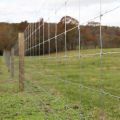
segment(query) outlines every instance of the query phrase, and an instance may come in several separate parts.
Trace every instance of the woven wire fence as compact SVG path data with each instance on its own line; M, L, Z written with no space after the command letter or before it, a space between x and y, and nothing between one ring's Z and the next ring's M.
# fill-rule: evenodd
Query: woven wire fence
M120 68L119 62L120 54L119 48L114 48L105 49L104 45L105 37L103 31L102 21L106 15L109 15L116 10L120 8L120 5L114 7L110 9L103 12L102 7L102 1L100 1L100 5L99 10L97 15L82 23L80 21L82 20L81 13L81 3L79 0L78 11L73 11L78 13L78 21L72 18L67 15L67 11L72 5L75 1L69 0L64 2L61 6L55 8L49 16L47 20L45 20L42 18L38 21L34 23L30 23L24 32L25 40L25 88L27 92L33 93L33 95L38 96L40 101L42 105L42 109L41 109L44 113L46 119L67 120L94 119L106 120L109 119L115 119L115 120L120 118L119 109L120 111L120 91L119 80L120 74L119 76L118 72ZM91 21L100 21L96 26L92 26L98 35L96 38L97 43L90 41L88 46L85 40L83 40L83 31L91 27L90 25L85 25ZM51 23L50 21L52 17L56 18L61 15L64 16L59 23ZM38 105L38 102L34 102L33 104ZM64 15L60 14L64 12Z
M0 72L1 70L0 75L1 73L0 77L1 81L1 85L0 89L1 88L0 90L7 93L18 92L19 88L18 85L19 87L19 62L18 47L18 43L12 47L11 50L4 50L3 54L4 55L0 57L0 61L1 67Z

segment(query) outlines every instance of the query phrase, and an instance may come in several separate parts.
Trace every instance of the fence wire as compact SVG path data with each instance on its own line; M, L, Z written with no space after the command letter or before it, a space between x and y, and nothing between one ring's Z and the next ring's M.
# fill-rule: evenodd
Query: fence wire
M48 22L42 18L38 21L34 23L30 23L24 32L25 36L25 55L26 83L26 91L31 92L39 97L42 93L44 96L40 98L40 100L44 106L45 118L50 119L52 115L56 119L64 119L62 120L71 119L76 120L89 119L98 119L102 120L109 119L119 119L120 102L119 75L120 66L118 62L120 57L119 48L115 48L105 49L104 44L103 45L105 39L103 31L102 21L104 16L109 14L120 8L120 6L114 7L106 12L102 12L102 0L100 0L100 6L99 15L96 16L83 23L79 22L82 19L81 14L81 3L79 0L79 8L78 12L79 20L75 20L67 15L66 11L70 4L70 0L66 0L64 4L60 10L65 11L65 15L59 23L49 23L52 16L48 17ZM99 41L96 48L95 46L93 50L94 43L90 44L86 48L84 44L82 29L86 26L82 25L91 21L95 21L96 19L99 20L99 26L93 27L97 29L99 36L96 37ZM59 16L59 10L55 9L54 16L55 17ZM75 23L68 23L70 19L75 21Z

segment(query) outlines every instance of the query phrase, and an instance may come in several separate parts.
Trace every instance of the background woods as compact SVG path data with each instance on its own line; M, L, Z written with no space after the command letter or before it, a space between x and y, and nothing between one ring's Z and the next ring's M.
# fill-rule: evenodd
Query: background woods
M36 24L36 28L38 28L41 24L41 31L37 31L36 33L38 37L37 38L32 40L31 46L35 45L40 42L42 43L44 42L42 41L47 41L44 45L44 53L47 54L49 53L48 48L50 43L51 48L50 51L51 53L56 51L55 44L55 34L58 35L61 33L65 32L64 16L60 21L59 23L50 23L44 22L44 36L46 37L43 37L43 22L42 20L40 24L39 23ZM18 32L23 32L26 27L28 24L28 22L26 21L18 24L16 23L17 24L0 23L0 54L2 54L2 51L5 50L9 50L16 44ZM83 49L94 48L98 48L100 47L99 38L99 26L91 26L85 25L87 26L81 26L81 48ZM103 47L106 48L116 48L120 47L120 28L118 27L114 27L102 26L102 31L103 37L102 35L103 43ZM66 28L68 30L72 28L76 27L76 28L68 32L67 33L67 38L66 36L67 42L67 50L74 50L78 49L79 35L78 28L75 26L78 26L74 23L77 22L78 21L73 18L68 17L67 21L69 18L76 22L68 22ZM65 34L62 34L62 36L56 38L57 40L57 51L64 51L65 47L65 41L64 43ZM40 52L42 55L43 51L43 44L40 47ZM52 42L49 43L48 39L53 37ZM37 51L36 54L38 54L39 50L39 45L36 50ZM56 27L57 25L57 33L55 33ZM34 26L34 23L31 23L31 26ZM27 52L27 56L28 55L31 53ZM34 52L34 50L31 50L31 52ZM39 40L39 36L40 34L40 38ZM30 47L30 46L31 45L27 46ZM26 44L28 44L27 42Z

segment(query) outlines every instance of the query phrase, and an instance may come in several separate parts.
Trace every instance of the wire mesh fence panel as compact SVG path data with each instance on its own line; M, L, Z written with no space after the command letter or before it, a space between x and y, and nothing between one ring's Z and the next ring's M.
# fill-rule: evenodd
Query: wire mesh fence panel
M25 74L25 91L34 95L35 99L33 103L41 108L39 112L42 112L45 119L70 120L68 119L75 120L94 120L92 119L101 120L113 119L115 120L120 118L120 113L119 115L120 107L120 88L119 74L120 66L119 62L120 54L120 49L115 42L113 45L113 34L109 35L109 38L107 38L105 32L108 33L110 28L114 32L114 28L107 27L102 25L102 21L106 15L109 15L117 9L119 9L120 7L116 6L108 10L104 10L102 7L102 0L99 1L99 8L96 16L87 16L88 20L83 22L81 22L84 17L81 10L81 6L82 2L79 1L78 7L76 13L78 20L66 15L69 14L69 9L73 9L72 4L77 1L66 0L60 9L59 8L55 9L53 14L47 20L41 19L34 23L30 23L25 32ZM53 17L61 17L61 13L64 17L57 23L53 23L49 21Z

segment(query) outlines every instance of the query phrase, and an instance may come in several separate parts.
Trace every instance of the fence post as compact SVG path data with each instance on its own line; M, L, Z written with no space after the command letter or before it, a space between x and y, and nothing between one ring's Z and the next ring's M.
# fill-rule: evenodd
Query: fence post
M11 77L14 78L14 48L12 48L11 51L10 63L10 67Z
M19 33L18 37L19 45L19 88L20 92L24 91L24 34L23 33Z

